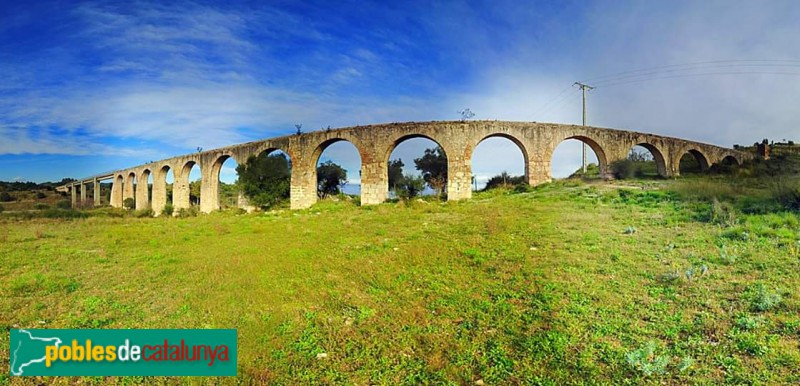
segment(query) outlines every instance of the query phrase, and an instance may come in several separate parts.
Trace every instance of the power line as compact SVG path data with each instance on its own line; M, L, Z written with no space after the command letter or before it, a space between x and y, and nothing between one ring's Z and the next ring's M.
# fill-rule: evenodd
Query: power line
M614 77L625 76L629 74L641 73L679 71L683 70L704 69L709 69L714 67L737 66L748 66L752 67L756 66L777 67L791 67L800 66L800 60L715 60L713 61L692 62L686 63L665 65L624 71L588 78L585 80L588 82L595 82L604 81Z

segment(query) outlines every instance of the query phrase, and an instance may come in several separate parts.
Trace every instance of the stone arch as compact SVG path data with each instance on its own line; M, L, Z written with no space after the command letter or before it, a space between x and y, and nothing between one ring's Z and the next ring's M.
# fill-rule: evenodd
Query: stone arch
M154 169L153 176L152 199L151 206L156 216L160 215L170 200L168 200L167 182L166 180L169 172L173 170L173 182L176 178L175 173L171 166L169 164L165 164L160 167ZM174 190L174 183L173 188Z
M135 187L137 183L137 177L135 171L130 171L125 174L125 180L123 186L122 202L123 206L126 199L131 198L136 200L135 193Z
M556 148L562 143L568 140L574 139L584 143L589 146L594 153L598 161L599 172L601 177L605 177L609 174L608 165L608 159L605 151L598 141L591 137L584 135L573 135L564 138L556 142L552 148L548 149L549 153L546 158L548 167L546 171L548 176L551 176L552 161Z
M394 149L400 144L405 141L410 139L419 138L424 138L432 141L442 148L447 156L448 150L443 144L443 142L436 139L426 134L416 134L408 134L400 136L394 139L385 151L381 159L384 163L388 164L389 158Z
M720 161L720 164L724 164L731 165L740 166L741 164L740 160L735 156L730 154L727 154L729 155L725 155Z
M471 181L473 175L472 168L472 160L475 150L484 141L491 138L504 138L515 144L522 154L524 166L524 181L530 183L529 157L528 150L523 143L523 142L513 135L508 133L497 132L486 135L476 142L472 146L468 146L464 159L469 163L469 175L466 176L466 179Z
M687 155L693 157L700 167L700 171L704 172L708 170L710 166L707 156L701 151L696 148L690 148L682 152L676 160L677 164L675 168L679 174L683 172L680 168L681 160Z
M111 206L117 208L122 207L123 198L124 182L124 178L122 174L118 174L113 178L112 185L110 201Z
M337 137L325 140L316 147L313 152L310 159L311 163L310 175L310 180L314 182L315 186L317 186L317 165L322 155L327 148L335 143L344 142L350 143L356 150L358 154L361 167L360 169L364 169L364 161L365 157L362 148L358 142L353 140L337 136ZM359 175L364 174L363 170L359 170ZM365 194L362 189L361 195Z
M639 142L630 147L640 146L648 150L651 154L656 164L657 172L659 176L663 177L667 177L668 175L665 157L663 152L656 145L646 142Z
M138 183L136 187L135 197L136 205L136 209L139 210L146 209L150 207L150 196L149 179L152 173L149 168L144 168L140 173L137 179Z
M220 178L220 173L223 165L228 159L232 159L238 163L239 163L235 155L229 152L225 152L216 156L209 166L209 172L203 175L208 177L203 179L201 189L201 211L207 213L220 209Z
M442 142L426 134L413 133L400 136L394 139L381 158L383 167L382 168L382 179L384 188L388 192L389 181L388 174L388 166L392 152L402 143L408 140L416 138L422 138L427 139L433 142L443 150L447 163L447 172L446 177L447 181L445 190L448 194L448 199L452 199L450 192L450 187L452 182L450 177L453 173L453 163L449 155L448 150Z
M176 210L189 208L191 207L190 196L190 184L189 175L193 167L196 165L201 168L201 175L202 173L202 165L194 159L190 159L177 165L174 172L173 197L173 205ZM200 203L202 203L202 194L200 198ZM201 192L202 190L202 180L201 178Z

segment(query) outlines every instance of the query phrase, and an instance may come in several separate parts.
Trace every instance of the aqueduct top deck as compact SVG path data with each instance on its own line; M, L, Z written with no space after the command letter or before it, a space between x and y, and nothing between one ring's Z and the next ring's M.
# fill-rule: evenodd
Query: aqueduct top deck
M61 187L71 191L74 203L78 189L82 199L86 199L89 184L94 184L94 202L99 203L99 181L112 179L110 205L120 208L126 198L134 198L137 210L150 207L159 215L167 202L166 175L171 171L174 177L173 206L177 209L189 207L189 172L195 164L202 169L200 211L210 212L219 208L219 173L224 161L231 157L238 163L245 163L249 157L281 149L292 161L290 199L292 209L307 208L317 201L316 164L325 148L338 141L348 141L356 147L361 159L361 204L366 205L381 203L388 198L388 163L392 150L405 139L423 137L433 140L444 149L448 164L447 196L450 201L471 198L471 160L474 149L483 139L500 136L509 139L521 149L525 164L525 179L531 186L551 181L551 161L555 148L564 140L577 139L587 144L596 154L602 175L607 176L609 163L626 158L630 149L638 145L647 148L653 155L659 174L665 177L678 176L681 157L689 152L703 169L727 159L740 163L754 156L750 153L688 140L632 131L549 123L496 121L434 121L378 124L317 131L255 141L169 158L83 179ZM152 198L147 183L136 186L136 181L147 181L153 175Z

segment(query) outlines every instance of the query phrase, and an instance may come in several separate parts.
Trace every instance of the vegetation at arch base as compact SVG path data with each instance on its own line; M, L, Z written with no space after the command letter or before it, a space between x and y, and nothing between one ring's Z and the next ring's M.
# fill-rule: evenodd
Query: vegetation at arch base
M60 329L12 329L10 333L10 370L12 376L237 376L237 330L232 329Z

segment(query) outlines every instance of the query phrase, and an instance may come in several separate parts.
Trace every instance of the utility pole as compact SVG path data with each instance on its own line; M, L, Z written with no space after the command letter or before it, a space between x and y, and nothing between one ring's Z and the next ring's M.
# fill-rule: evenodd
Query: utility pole
M577 85L582 91L583 110L582 119L582 123L585 128L586 125L586 95L587 89L590 90L596 88L579 82L575 82L574 85ZM586 162L587 156L586 143L582 141L582 147L583 151L582 158L582 169L584 176L586 173Z

